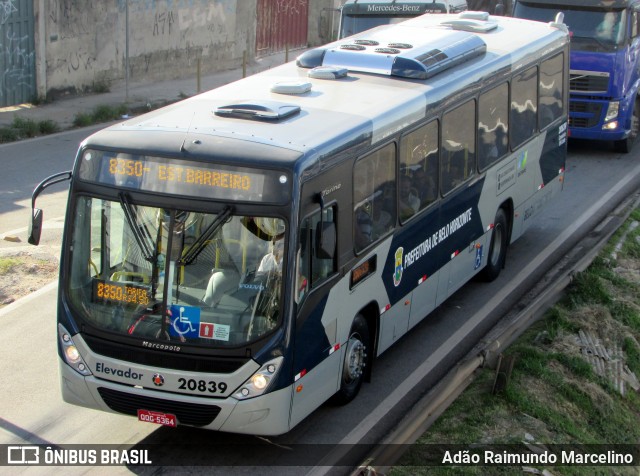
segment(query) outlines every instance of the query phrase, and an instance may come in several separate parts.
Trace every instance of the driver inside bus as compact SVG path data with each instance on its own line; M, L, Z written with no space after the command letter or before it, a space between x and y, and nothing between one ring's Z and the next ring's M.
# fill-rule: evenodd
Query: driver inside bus
M282 273L283 244L283 240L279 239L270 245L270 251L262 259L258 268L257 272L260 273L275 272Z

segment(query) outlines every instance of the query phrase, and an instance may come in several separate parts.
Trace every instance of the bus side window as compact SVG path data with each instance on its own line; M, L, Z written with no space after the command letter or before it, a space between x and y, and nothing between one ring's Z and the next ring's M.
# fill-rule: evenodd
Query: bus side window
M508 84L506 82L499 86L483 93L479 96L478 111L478 161L480 170L484 170L499 159L503 157L508 151L508 116L509 112L508 101Z
M318 212L304 219L300 231L300 240L297 252L295 295L296 302L300 302L308 292L321 284L324 280L332 275L336 272L336 257L326 258L318 255L317 250L319 245L316 241L319 236L318 230L321 222L320 217L320 212ZM336 218L335 207L328 207L323 210L322 222L325 224L330 223L336 224Z
M419 211L425 208L436 200L438 196L438 184L439 180L438 167L438 120L429 123L411 132L403 137L401 141L400 163L401 177L408 177L411 185L411 193L415 194L417 201L417 205L415 209L409 204L403 204L402 193L407 191L400 189L400 219L402 223Z
M537 68L535 66L513 77L511 85L511 89L510 132L510 142L513 150L532 137L536 130L537 110Z
M396 148L395 143L390 143L358 161L355 165L353 174L354 178L353 202L354 206L353 214L354 234L354 248L357 254L385 235L394 228L396 221L395 194L396 168Z
M474 175L475 169L475 137L476 131L475 100L471 100L466 103L446 113L443 117L442 126L441 175L442 193L446 194Z
M563 114L563 67L564 57L562 53L542 62L540 69L539 92L539 126L541 130Z

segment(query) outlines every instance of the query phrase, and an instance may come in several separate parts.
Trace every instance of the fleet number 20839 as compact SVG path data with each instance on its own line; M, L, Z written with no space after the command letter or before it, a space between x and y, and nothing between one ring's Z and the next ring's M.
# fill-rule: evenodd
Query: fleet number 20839
M227 384L223 382L208 381L191 379L179 378L179 389L185 390L205 392L214 393L222 393L226 392L227 388Z

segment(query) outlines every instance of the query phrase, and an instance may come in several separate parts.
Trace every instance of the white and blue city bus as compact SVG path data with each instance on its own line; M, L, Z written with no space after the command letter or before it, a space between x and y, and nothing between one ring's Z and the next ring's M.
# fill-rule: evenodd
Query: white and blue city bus
M53 182L71 179L62 249L57 328L63 399L75 405L125 414L166 426L188 425L223 431L264 435L284 434L327 400L348 403L371 376L372 361L477 273L494 280L504 265L507 246L522 235L538 212L562 190L566 150L569 38L563 23L542 23L466 11L459 15L425 15L398 25L383 27L304 53L295 61L102 130L81 143L73 171L46 178L34 191L30 242L38 244L43 213L34 206L38 194Z

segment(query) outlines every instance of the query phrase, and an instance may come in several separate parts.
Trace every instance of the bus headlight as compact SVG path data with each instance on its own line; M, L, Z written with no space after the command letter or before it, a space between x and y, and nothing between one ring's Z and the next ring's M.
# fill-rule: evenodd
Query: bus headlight
M619 113L619 102L617 101L611 101L609 103L606 115L604 121L606 123L614 119L616 119ZM607 128L607 125L605 124L604 128Z
M278 372L283 359L281 356L266 363L243 384L233 397L239 400L243 400L255 397L265 393L271 383L275 378Z
M59 324L58 329L59 338L62 348L65 362L76 371L84 376L92 375L88 367L84 361L73 341L70 334L63 326Z

